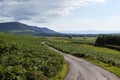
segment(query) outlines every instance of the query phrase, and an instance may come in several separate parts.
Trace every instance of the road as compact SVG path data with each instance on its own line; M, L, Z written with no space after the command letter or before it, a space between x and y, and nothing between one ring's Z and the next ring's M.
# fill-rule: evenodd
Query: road
M56 52L61 54L62 56L63 54L64 59L67 61L68 65L68 73L64 79L65 80L120 80L120 78L119 78L113 74L109 72L108 71L101 68L91 63L80 58L78 58L74 56L68 54L62 53L64 52L59 51L56 49L47 45L43 42L43 44L49 48L50 49L56 51Z

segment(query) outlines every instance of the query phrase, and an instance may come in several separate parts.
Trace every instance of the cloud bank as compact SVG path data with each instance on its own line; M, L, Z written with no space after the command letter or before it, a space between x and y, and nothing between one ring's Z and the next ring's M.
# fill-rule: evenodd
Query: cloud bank
M50 19L64 15L69 14L71 10L72 10L80 6L84 6L99 3L103 3L106 1L104 0L0 0L0 22L11 21L22 21L20 20L27 21L39 22L43 23L41 22L46 22Z

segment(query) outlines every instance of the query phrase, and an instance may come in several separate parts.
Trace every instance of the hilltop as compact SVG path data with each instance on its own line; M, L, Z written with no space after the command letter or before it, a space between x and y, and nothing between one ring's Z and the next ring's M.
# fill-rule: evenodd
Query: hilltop
M45 36L52 36L61 34L53 30L43 27L31 26L18 22L6 22L4 23L0 23L0 32L14 33L17 34L28 34L32 35Z

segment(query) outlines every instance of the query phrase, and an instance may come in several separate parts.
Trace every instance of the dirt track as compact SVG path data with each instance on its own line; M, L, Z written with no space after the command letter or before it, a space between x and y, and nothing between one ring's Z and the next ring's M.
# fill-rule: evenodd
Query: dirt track
M73 56L68 54L66 54L60 51L56 50L56 49L49 46L48 46L43 42L44 45L48 47L48 48L57 52L58 53L59 53L64 56L64 57L68 64L68 73L65 78L64 80L120 80L120 78L119 78L113 74L99 67L98 67L95 65L84 60Z

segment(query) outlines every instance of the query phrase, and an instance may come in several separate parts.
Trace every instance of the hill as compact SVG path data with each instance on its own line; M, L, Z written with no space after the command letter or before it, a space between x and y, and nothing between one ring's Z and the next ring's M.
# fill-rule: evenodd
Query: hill
M70 34L120 34L120 31L102 31L90 30L85 30L81 31L60 31L61 33Z
M44 36L48 36L59 35L60 33L54 31L47 28L45 28L34 26L30 26L22 23L16 22L8 22L4 23L0 23L0 32L14 33L17 34L28 34L33 35Z

